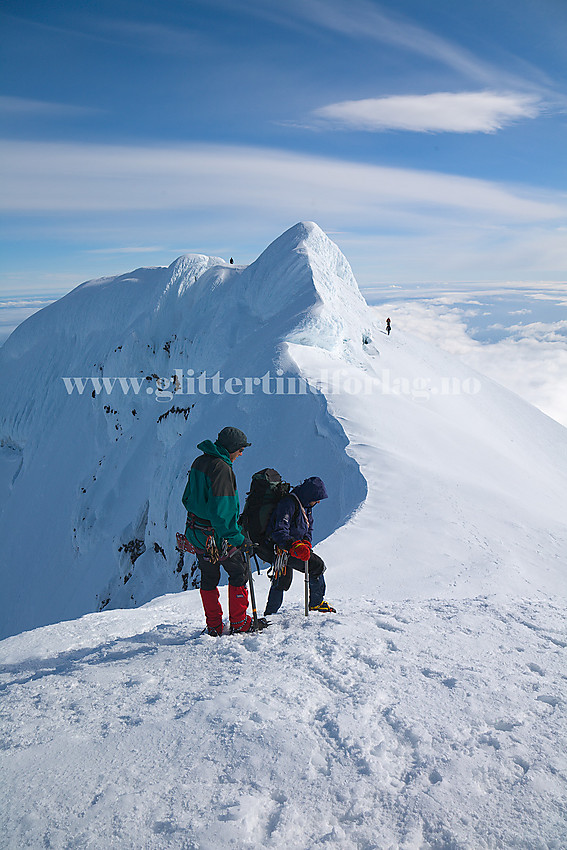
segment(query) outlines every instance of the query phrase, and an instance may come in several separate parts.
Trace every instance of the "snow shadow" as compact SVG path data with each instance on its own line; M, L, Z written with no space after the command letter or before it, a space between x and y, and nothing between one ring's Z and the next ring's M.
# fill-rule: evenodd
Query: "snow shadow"
M167 625L160 625L146 632L122 638L113 638L96 646L59 653L51 658L44 658L0 666L0 693L7 691L12 685L23 685L52 676L73 676L81 666L92 666L127 661L137 657L153 656L163 647L184 645L189 641L200 635L201 631L187 631L183 628L174 627Z

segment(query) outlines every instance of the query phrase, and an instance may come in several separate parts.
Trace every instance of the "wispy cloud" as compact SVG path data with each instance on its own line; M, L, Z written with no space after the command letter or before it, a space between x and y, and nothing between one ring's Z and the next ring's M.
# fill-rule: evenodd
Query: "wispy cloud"
M171 27L157 21L143 22L137 19L133 20L114 18L105 18L87 14L84 19L85 34L92 38L96 38L111 43L138 47L149 52L173 54L181 54L201 52L207 39L201 33L197 33L185 26Z
M85 253L94 254L100 254L104 255L111 254L132 254L155 253L160 252L164 250L162 246L116 246L104 248L90 249Z
M458 93L442 92L423 95L410 95L346 101L327 105L314 111L314 115L320 122L343 129L350 129L370 131L401 130L417 132L492 133L521 118L534 118L543 109L539 99L531 95L483 91Z
M52 302L53 299L44 297L40 298L23 298L14 296L10 298L4 298L0 297L0 310L11 309L27 309L40 308Z
M70 18L73 23L69 25L58 25L29 17L0 12L0 17L12 23L16 23L27 28L32 28L51 36L61 36L75 42L79 40L95 41L127 47L134 47L150 52L177 54L199 51L208 40L202 33L197 33L185 26L167 26L159 20L143 22L136 15L131 19L99 16L88 10L88 5L86 11Z
M0 114L20 116L58 116L65 115L74 116L97 113L101 110L90 107L24 98L0 95Z
M215 145L191 145L179 148L114 146L0 141L4 191L0 209L16 212L107 211L211 208L219 206L262 210L277 205L280 210L294 211L312 203L315 196L317 208L351 214L357 222L384 212L390 219L396 208L438 210L449 208L463 216L489 213L492 221L543 221L565 216L565 200L561 194L513 187L489 181L425 171L377 166L269 149Z
M348 256L362 285L385 281L500 279L518 278L559 279L567 263L565 233L560 227L567 215L567 198L560 192L412 169L392 168L262 148L199 144L182 147L139 147L0 141L0 177L3 187L0 209L6 211L5 239L59 242L70 240L84 252L73 260L78 279L99 276L109 269L107 261L85 262L85 250L114 245L117 255L130 246L175 246L189 242L200 252L229 257L238 243L241 260L251 261L273 237L297 221L310 219L339 234L336 241ZM152 255L150 264L168 264L173 258L167 248ZM153 252L145 251L136 262L141 265Z
M409 17L384 6L374 0L286 0L285 5L278 2L267 4L260 0L242 0L238 7L260 17L270 19L281 26L295 27L299 23L320 31L334 32L344 37L361 41L372 41L406 51L410 54L426 58L432 62L482 86L541 90L553 84L540 69L532 67L520 57L506 56L506 62L499 66L480 57L457 42L439 35L416 22ZM224 5L223 0L212 0L218 4ZM519 69L516 73L511 69L514 65ZM532 87L529 80L535 81Z
M390 10L386 12L379 4L362 0L293 0L292 7L297 14L311 20L319 26L353 37L368 39L401 47L412 53L425 56L475 79L487 80L491 73L486 66L467 50L414 23L403 16L393 14Z

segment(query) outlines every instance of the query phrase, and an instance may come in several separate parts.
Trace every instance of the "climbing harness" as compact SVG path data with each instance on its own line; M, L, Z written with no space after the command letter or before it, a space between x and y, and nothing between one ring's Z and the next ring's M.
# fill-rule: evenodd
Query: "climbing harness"
M201 519L191 512L188 512L187 527L192 530L197 530L207 536L204 549L199 548L186 539L184 534L177 533L177 548L181 551L203 556L213 564L215 564L227 557L229 547L226 538L222 540L220 550L216 543L213 527L206 521Z

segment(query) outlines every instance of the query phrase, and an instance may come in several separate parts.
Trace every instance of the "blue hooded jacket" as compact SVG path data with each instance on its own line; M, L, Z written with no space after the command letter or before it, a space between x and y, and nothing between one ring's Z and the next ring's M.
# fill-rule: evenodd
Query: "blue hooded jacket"
M323 481L317 477L310 477L301 484L292 489L289 495L281 499L277 505L269 521L266 536L283 548L288 548L295 541L306 539L311 543L313 520L310 503L329 498Z

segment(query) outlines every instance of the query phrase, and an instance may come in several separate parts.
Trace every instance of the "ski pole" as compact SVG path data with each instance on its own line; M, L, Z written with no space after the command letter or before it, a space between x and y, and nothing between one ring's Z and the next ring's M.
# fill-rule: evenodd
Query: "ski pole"
M309 561L305 561L305 566L305 616L308 617L309 613Z

